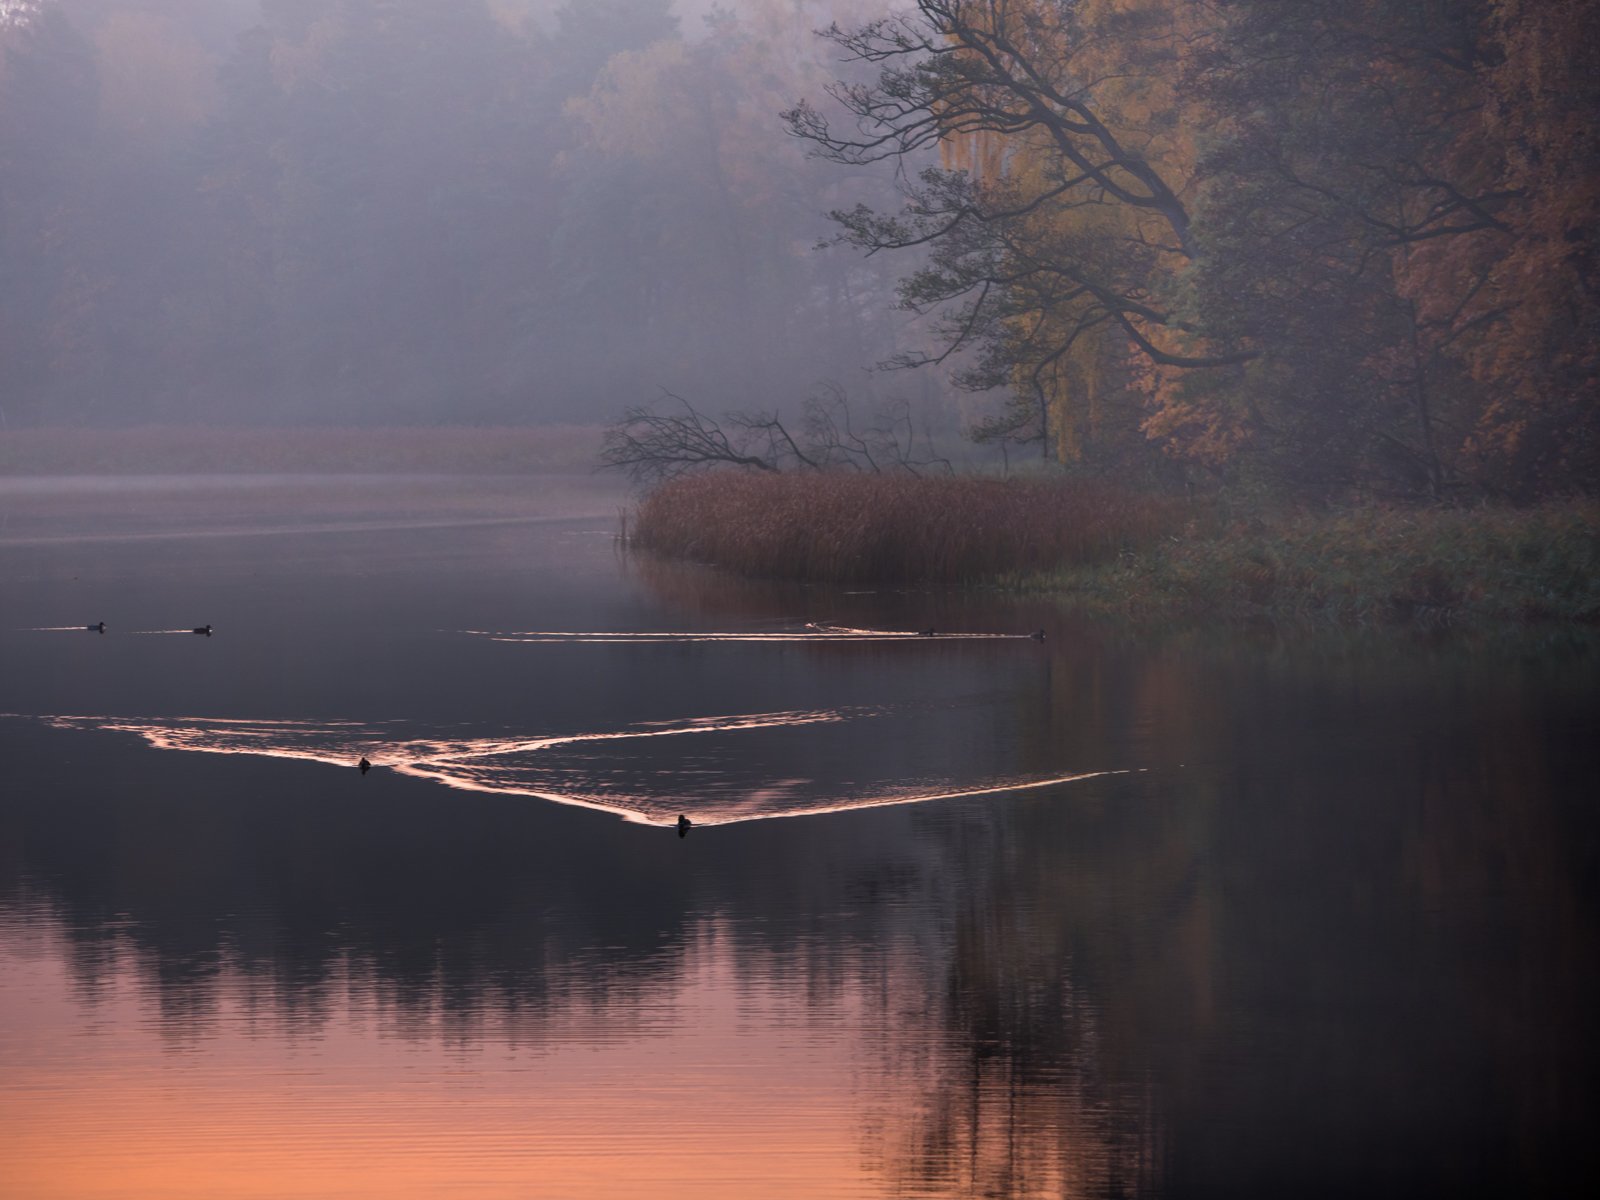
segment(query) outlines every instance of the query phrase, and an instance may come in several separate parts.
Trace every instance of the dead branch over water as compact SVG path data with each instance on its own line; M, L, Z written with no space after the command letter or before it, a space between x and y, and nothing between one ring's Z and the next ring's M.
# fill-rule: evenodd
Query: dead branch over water
M930 470L949 472L950 462L937 454L925 432L915 429L908 402L895 399L878 408L860 428L844 390L829 383L805 401L796 434L792 434L777 411L735 411L716 418L700 411L684 397L665 391L658 403L632 406L606 432L601 458L603 467L625 471L636 483L666 480L721 465L769 473L791 470L834 470L920 474Z

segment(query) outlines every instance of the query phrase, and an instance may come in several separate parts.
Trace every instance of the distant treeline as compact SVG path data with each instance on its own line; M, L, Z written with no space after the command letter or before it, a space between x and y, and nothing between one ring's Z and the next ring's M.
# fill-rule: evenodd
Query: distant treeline
M907 318L894 308L892 263L813 249L829 232L826 209L893 197L889 178L847 176L808 158L777 117L781 109L820 88L836 67L814 27L876 13L877 4L754 0L681 20L665 0L13 0L0 6L0 423L13 428L40 424L599 421L666 386L713 404L801 400L820 378L871 392L866 367L905 349ZM899 376L896 390L915 397L932 382Z

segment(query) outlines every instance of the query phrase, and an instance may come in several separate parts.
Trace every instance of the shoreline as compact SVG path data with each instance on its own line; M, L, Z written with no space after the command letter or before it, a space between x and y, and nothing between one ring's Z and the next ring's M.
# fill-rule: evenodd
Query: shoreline
M646 495L630 515L631 544L671 558L701 562L742 576L827 584L990 587L1059 603L1077 614L1142 624L1279 622L1327 626L1444 627L1489 625L1600 624L1600 501L1564 499L1521 508L1360 507L1326 511L1222 516L1214 505L1192 504L1082 482L809 474L758 476L727 472L672 481Z
M131 475L466 474L507 475L556 473L587 474L594 470L602 434L598 425L293 427L234 428L144 425L124 428L82 428L52 427L0 430L0 477L54 475Z
M1110 563L1059 568L1051 572L1010 576L998 582L1009 590L1054 599L1085 615L1147 623L1268 623L1328 627L1436 628L1551 625L1600 626L1600 522L1553 505L1533 510L1358 512L1295 520L1234 536L1224 534L1192 543L1159 545ZM1394 531L1396 523L1414 525L1415 534Z

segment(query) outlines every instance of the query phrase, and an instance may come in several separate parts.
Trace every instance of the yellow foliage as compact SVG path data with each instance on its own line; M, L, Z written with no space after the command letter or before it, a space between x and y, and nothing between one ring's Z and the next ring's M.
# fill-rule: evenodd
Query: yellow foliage
M1199 6L1160 0L1091 0L1068 6L1046 0L995 0L986 6L988 31L1026 42L1035 62L1049 64L1053 89L1086 100L1122 146L1151 166L1181 202L1192 190L1197 153L1193 129L1203 124L1177 87L1185 53L1201 34ZM1035 377L1036 363L1020 361L1012 383L1022 394L1041 386L1047 397L1057 456L1064 461L1081 460L1102 431L1109 409L1134 404L1139 393L1130 390L1126 332L1110 321L1081 330L1084 298L1078 297L1026 318L1031 327L1016 333L1039 345L1070 347ZM1093 186L1071 189L1037 208L1027 220L1028 234L1039 242L1128 249L1154 258L1146 287L1156 297L1188 261L1161 212L1114 201ZM1035 128L1018 135L985 130L952 133L940 145L946 168L964 170L986 187L1008 187L1021 197L1038 197L1060 186L1066 168L1059 150L1045 131ZM1158 399L1163 395L1158 372L1142 395Z

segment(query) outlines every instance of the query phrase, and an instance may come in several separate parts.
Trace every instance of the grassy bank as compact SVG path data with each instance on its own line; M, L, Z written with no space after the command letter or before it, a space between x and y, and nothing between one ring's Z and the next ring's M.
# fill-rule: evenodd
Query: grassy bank
M633 544L757 577L890 584L994 584L1056 598L1079 610L1144 620L1298 620L1337 623L1532 621L1600 621L1600 504L1568 501L1530 509L1391 510L1225 520L1209 508L1125 492L1094 482L819 474L766 475L721 473L673 481L648 495L632 517Z
M630 535L634 544L670 555L720 565L744 574L771 578L884 583L977 583L1009 571L1044 571L1064 563L1094 563L1153 540L1179 524L1182 512L1169 501L1131 496L1100 484L1076 481L1023 482L973 477L927 477L846 473L740 474L727 472L674 480L649 494L635 512Z
M409 427L233 429L192 426L150 426L121 429L53 428L0 431L0 474L438 473L463 474L583 473L592 470L601 438L598 428L571 426L515 427Z
M1007 573L1005 581L1026 590L1054 594L1083 610L1150 619L1285 619L1348 624L1406 622L1459 623L1552 621L1600 622L1600 504L1568 501L1528 509L1381 509L1202 525L1153 543L1142 551L1099 564Z

